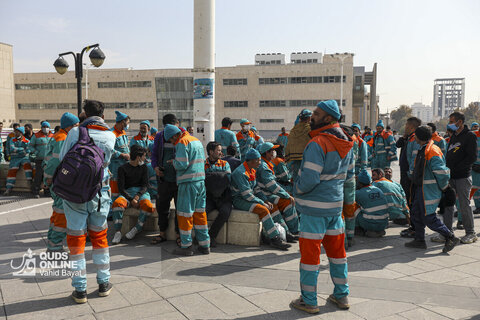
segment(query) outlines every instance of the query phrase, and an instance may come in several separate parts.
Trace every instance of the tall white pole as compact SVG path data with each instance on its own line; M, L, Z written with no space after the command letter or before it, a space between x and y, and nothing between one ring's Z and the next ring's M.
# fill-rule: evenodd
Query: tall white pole
M215 119L215 102L214 98L215 66L215 0L194 0L194 64L193 68L194 104L194 136L198 138L204 145L210 141L214 141Z

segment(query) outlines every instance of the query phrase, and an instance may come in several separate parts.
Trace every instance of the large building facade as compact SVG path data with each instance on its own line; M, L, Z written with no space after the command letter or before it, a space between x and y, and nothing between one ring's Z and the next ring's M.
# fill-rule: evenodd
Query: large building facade
M465 78L445 78L443 79L437 79L434 81L433 104L434 119L438 119L445 118L457 108L465 108Z
M368 84L368 74L363 69L357 71L354 77L353 55L349 55L341 61L336 55L325 55L311 52L307 53L291 53L291 63L286 64L284 54L256 55L255 65L247 65L216 68L215 93L215 115L216 127L220 127L222 118L227 116L235 120L233 130L239 130L239 119L248 118L266 138L276 136L281 127L292 128L297 115L304 108L313 109L319 101L328 99L343 100L341 104L346 123L358 122L362 124L366 121L363 108L370 108L365 102L366 93L365 88ZM168 113L175 113L184 127L193 125L193 77L191 69L167 69L145 70L117 69L89 69L88 74L88 88L84 85L82 95L85 99L88 90L88 98L105 102L107 109L105 115L107 123L113 124L115 116L114 111L119 110L128 114L132 120L132 130L137 130L139 121L147 119L156 126L161 126L161 118ZM76 84L73 70L63 75L55 73L15 73L15 95L16 117L22 124L30 122L36 127L42 119L58 125L60 115L65 111L76 112ZM360 102L355 103L354 92ZM343 86L341 74L343 68Z
M412 115L422 120L422 122L426 123L434 121L433 120L433 108L429 106L422 103L416 102L411 107L412 111Z
M7 127L11 125L15 120L15 99L14 84L13 61L13 49L11 45L0 43L0 122L3 122L4 126Z

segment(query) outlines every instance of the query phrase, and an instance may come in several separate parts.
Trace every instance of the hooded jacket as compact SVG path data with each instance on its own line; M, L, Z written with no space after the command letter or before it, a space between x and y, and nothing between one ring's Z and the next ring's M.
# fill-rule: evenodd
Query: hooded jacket
M257 204L264 205L268 201L266 197L257 185L256 176L256 170L252 168L249 168L246 162L245 162L240 166L233 172L232 177L231 185L232 195L234 199L236 198L252 203L252 207Z
M439 135L438 132L434 132L433 134L432 132L432 139L434 142L434 144L440 148L444 156L446 156L447 150L447 144L446 140Z
M205 157L203 146L201 142L196 138L192 136L185 130L175 144L175 158L173 162L173 165L176 171L177 183L178 184L205 180L205 171L204 167Z
M293 190L296 202L296 207L301 214L324 217L335 216L341 215L344 202L344 184L354 180L354 168L353 141L340 127L338 122L312 131L310 135L312 138L305 148L302 161L297 179Z
M223 155L227 155L227 147L229 146L233 146L236 150L238 157L240 157L240 149L239 144L237 140L237 138L234 132L230 130L226 127L222 127L222 128L215 131L215 141L221 144L222 148Z
M475 134L469 130L467 126L465 125L463 130L458 135L456 132L452 135L448 146L448 150L446 156L446 165L451 170L450 174L452 179L468 178L471 174L471 169L473 164L477 159L477 138Z
M263 157L262 156L260 166L256 172L256 177L258 185L261 189L264 194L269 198L273 198L276 200L273 202L278 203L278 198L289 199L290 196L277 181L274 170L274 165Z
M231 171L229 163L227 161L219 159L212 165L207 157L205 163L205 183L206 187L207 197L211 195L215 198L223 198L230 195L229 189L231 178Z
M44 179L53 178L56 169L60 163L59 157L64 143L67 137L67 133L64 129L60 129L58 132L53 135L52 139L47 148L46 156L44 160Z
M300 122L294 126L290 132L288 139L288 143L285 149L285 158L287 162L298 160L301 161L303 157L303 153L307 144L308 144L311 138L309 134L311 130L310 124L306 122Z
M31 139L28 147L30 151L31 155L32 153L34 154L36 159L41 160L45 158L47 151L47 147L53 136L52 132L47 135L45 135L41 130L33 135Z

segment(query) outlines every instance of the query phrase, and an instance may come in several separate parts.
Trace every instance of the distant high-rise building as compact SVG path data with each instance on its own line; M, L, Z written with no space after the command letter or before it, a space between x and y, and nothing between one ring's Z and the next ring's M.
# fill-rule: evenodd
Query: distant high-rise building
M443 79L438 79L434 80L433 106L434 116L435 119L445 118L457 108L464 108L465 98L465 78L445 78Z
M433 119L433 111L432 107L431 107L422 103L416 102L418 103L415 103L411 106L412 110L412 115L422 120L422 122L427 123L432 121Z

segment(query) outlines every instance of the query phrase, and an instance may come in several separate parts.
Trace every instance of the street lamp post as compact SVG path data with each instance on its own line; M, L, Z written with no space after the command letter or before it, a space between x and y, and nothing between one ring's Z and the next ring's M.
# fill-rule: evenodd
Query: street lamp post
M341 76L340 80L341 84L340 93L340 104L339 102L340 108L343 108L343 86L344 80L343 82L344 66L344 61L346 58L355 55L352 53L345 53L341 54L337 53L335 54L331 54L330 56L334 58L339 58L341 61Z
M74 56L75 66L75 75L77 82L77 109L79 115L82 111L81 104L82 106L82 89L83 67L83 54L93 48L95 48L90 52L89 57L94 67L100 67L103 63L105 59L105 55L104 54L99 47L99 44L95 44L86 47L82 49L81 53L67 52L59 54L59 58L53 64L57 72L62 75L66 72L69 66L67 62L62 56L70 54Z

